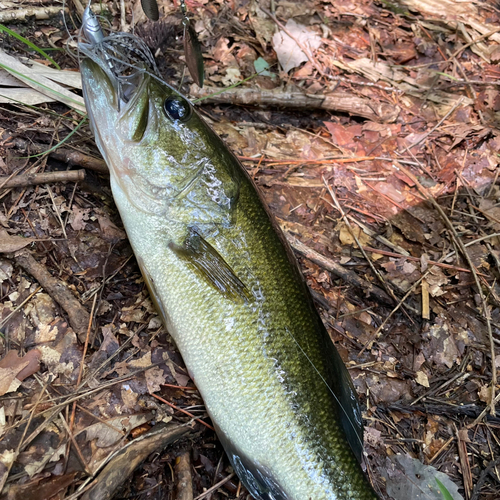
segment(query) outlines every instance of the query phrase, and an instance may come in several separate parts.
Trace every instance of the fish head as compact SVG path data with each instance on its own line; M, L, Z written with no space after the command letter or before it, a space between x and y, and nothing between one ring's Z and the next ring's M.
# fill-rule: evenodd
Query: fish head
M110 169L112 179L132 204L141 210L157 215L165 215L175 221L191 224L216 223L229 224L232 220L242 175L235 158L197 112L188 100L159 77L153 58L145 44L133 35L118 33L107 37L97 44L80 44L84 57L80 63L85 101L92 130L99 148Z

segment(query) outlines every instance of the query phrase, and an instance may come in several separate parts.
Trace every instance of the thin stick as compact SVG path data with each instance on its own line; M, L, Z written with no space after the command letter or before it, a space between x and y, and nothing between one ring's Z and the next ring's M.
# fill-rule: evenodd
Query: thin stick
M52 202L55 211L65 238L67 239L67 234L65 228L59 209L56 204L55 201L50 185L46 184L46 187Z
M16 450L12 459L7 466L7 470L6 470L0 480L0 493L4 487L9 475L15 461L18 457L25 437L35 413L36 408L40 402L45 391L45 388L48 384L51 379L50 377L48 382L46 382L44 388L40 392L40 394L34 407L30 414L30 416L26 425Z
M203 493L195 498L194 500L200 500L204 498L222 486L230 480L236 475L233 471L231 474L230 474L222 480L217 483L208 489Z
M420 183L418 179L409 171L405 167L401 166L398 168L409 177L415 184L420 192L434 207L440 215L443 221L449 230L455 243L459 249L469 266L480 295L482 306L484 316L487 324L488 336L490 344L491 368L492 373L491 390L491 396L490 411L492 416L495 416L495 391L497 383L497 377L495 357L495 348L490 318L490 312L476 269L472 260L468 253L464 244L456 231L454 226L441 207L436 201Z
M29 295L25 300L10 313L0 322L0 328L4 326L11 317L17 312L35 295L43 288L40 285L36 290Z
M387 293L394 301L394 303L397 303L397 299L392 290L386 283L381 275L375 267L373 263L364 250L359 240L354 232L350 223L333 190L323 177L321 177L327 189L342 217L351 234L360 250L377 278L382 285L384 289Z
M198 422L205 426L211 430L216 431L213 427L202 420L196 417L191 413L181 408L180 408L161 397L154 394L150 395L171 407L176 410L181 412L192 418Z
M47 172L35 174L20 175L12 178L12 175L8 177L0 177L0 187L5 189L9 188L26 187L47 183L66 182L78 182L84 180L85 176L85 170L81 169L79 170L75 170L55 172Z
M403 154L408 151L422 142L429 136L438 128L439 128L444 121L461 105L463 101L463 97L461 97L456 103L442 119L429 131L423 136L415 142L402 150L397 154Z

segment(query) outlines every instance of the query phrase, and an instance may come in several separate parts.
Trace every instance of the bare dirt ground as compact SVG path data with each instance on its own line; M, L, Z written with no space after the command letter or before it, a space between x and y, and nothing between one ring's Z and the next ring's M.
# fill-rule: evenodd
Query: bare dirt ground
M367 472L382 498L500 499L500 388L496 377L500 364L500 191L499 186L500 110L500 10L495 2L462 2L449 0L351 1L191 0L187 5L203 49L206 76L204 89L196 87L185 70L179 6L160 2L161 19L156 24L146 19L138 2L105 2L98 5L106 30L133 30L151 46L165 79L195 99L239 83L236 87L199 102L201 112L242 161L260 189L296 253L324 321L352 375L364 409ZM64 6L53 1L0 1L0 374L0 487L4 499L123 498L154 499L250 498L231 470L181 358L153 308L112 199L106 167L98 153L83 113L75 45L83 6L77 1ZM46 51L63 71L12 34L9 29Z

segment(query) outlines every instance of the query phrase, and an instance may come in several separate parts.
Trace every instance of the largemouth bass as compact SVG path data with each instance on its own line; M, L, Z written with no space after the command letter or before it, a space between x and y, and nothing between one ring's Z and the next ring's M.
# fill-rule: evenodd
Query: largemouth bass
M320 318L293 255L241 164L200 116L189 101L159 78L153 58L144 44L134 36L117 33L106 37L89 29L88 42L79 44L84 56L80 63L86 107L96 142L109 167L114 198L142 272L158 311L180 350L191 377L198 389L234 469L255 500L372 500L378 498L359 465L363 443L361 414L352 381Z

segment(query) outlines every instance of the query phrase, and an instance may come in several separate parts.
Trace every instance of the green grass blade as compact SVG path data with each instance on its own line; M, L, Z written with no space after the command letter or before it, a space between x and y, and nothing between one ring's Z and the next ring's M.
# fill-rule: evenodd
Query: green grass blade
M2 24L0 24L0 32L4 32L14 37L25 44L29 47L37 52L44 57L51 63L59 70L61 69L59 65L42 49L38 47L34 44L22 36L15 32L11 30Z
M41 153L32 155L25 157L17 157L15 158L22 159L29 159L49 154L57 149L63 145L72 135L76 133L87 120L87 117L84 117L78 124L67 136L54 146L46 151L45 151Z
M0 93L0 98L4 98L14 105L16 105L29 108L41 114L45 114L50 116L54 116L56 118L64 119L73 121L73 118L70 116L64 116L54 112L48 109L45 109L35 105L31 105L15 99L4 94Z
M444 485L439 479L435 478L435 480L443 496L444 500L454 500L452 496L445 486Z

